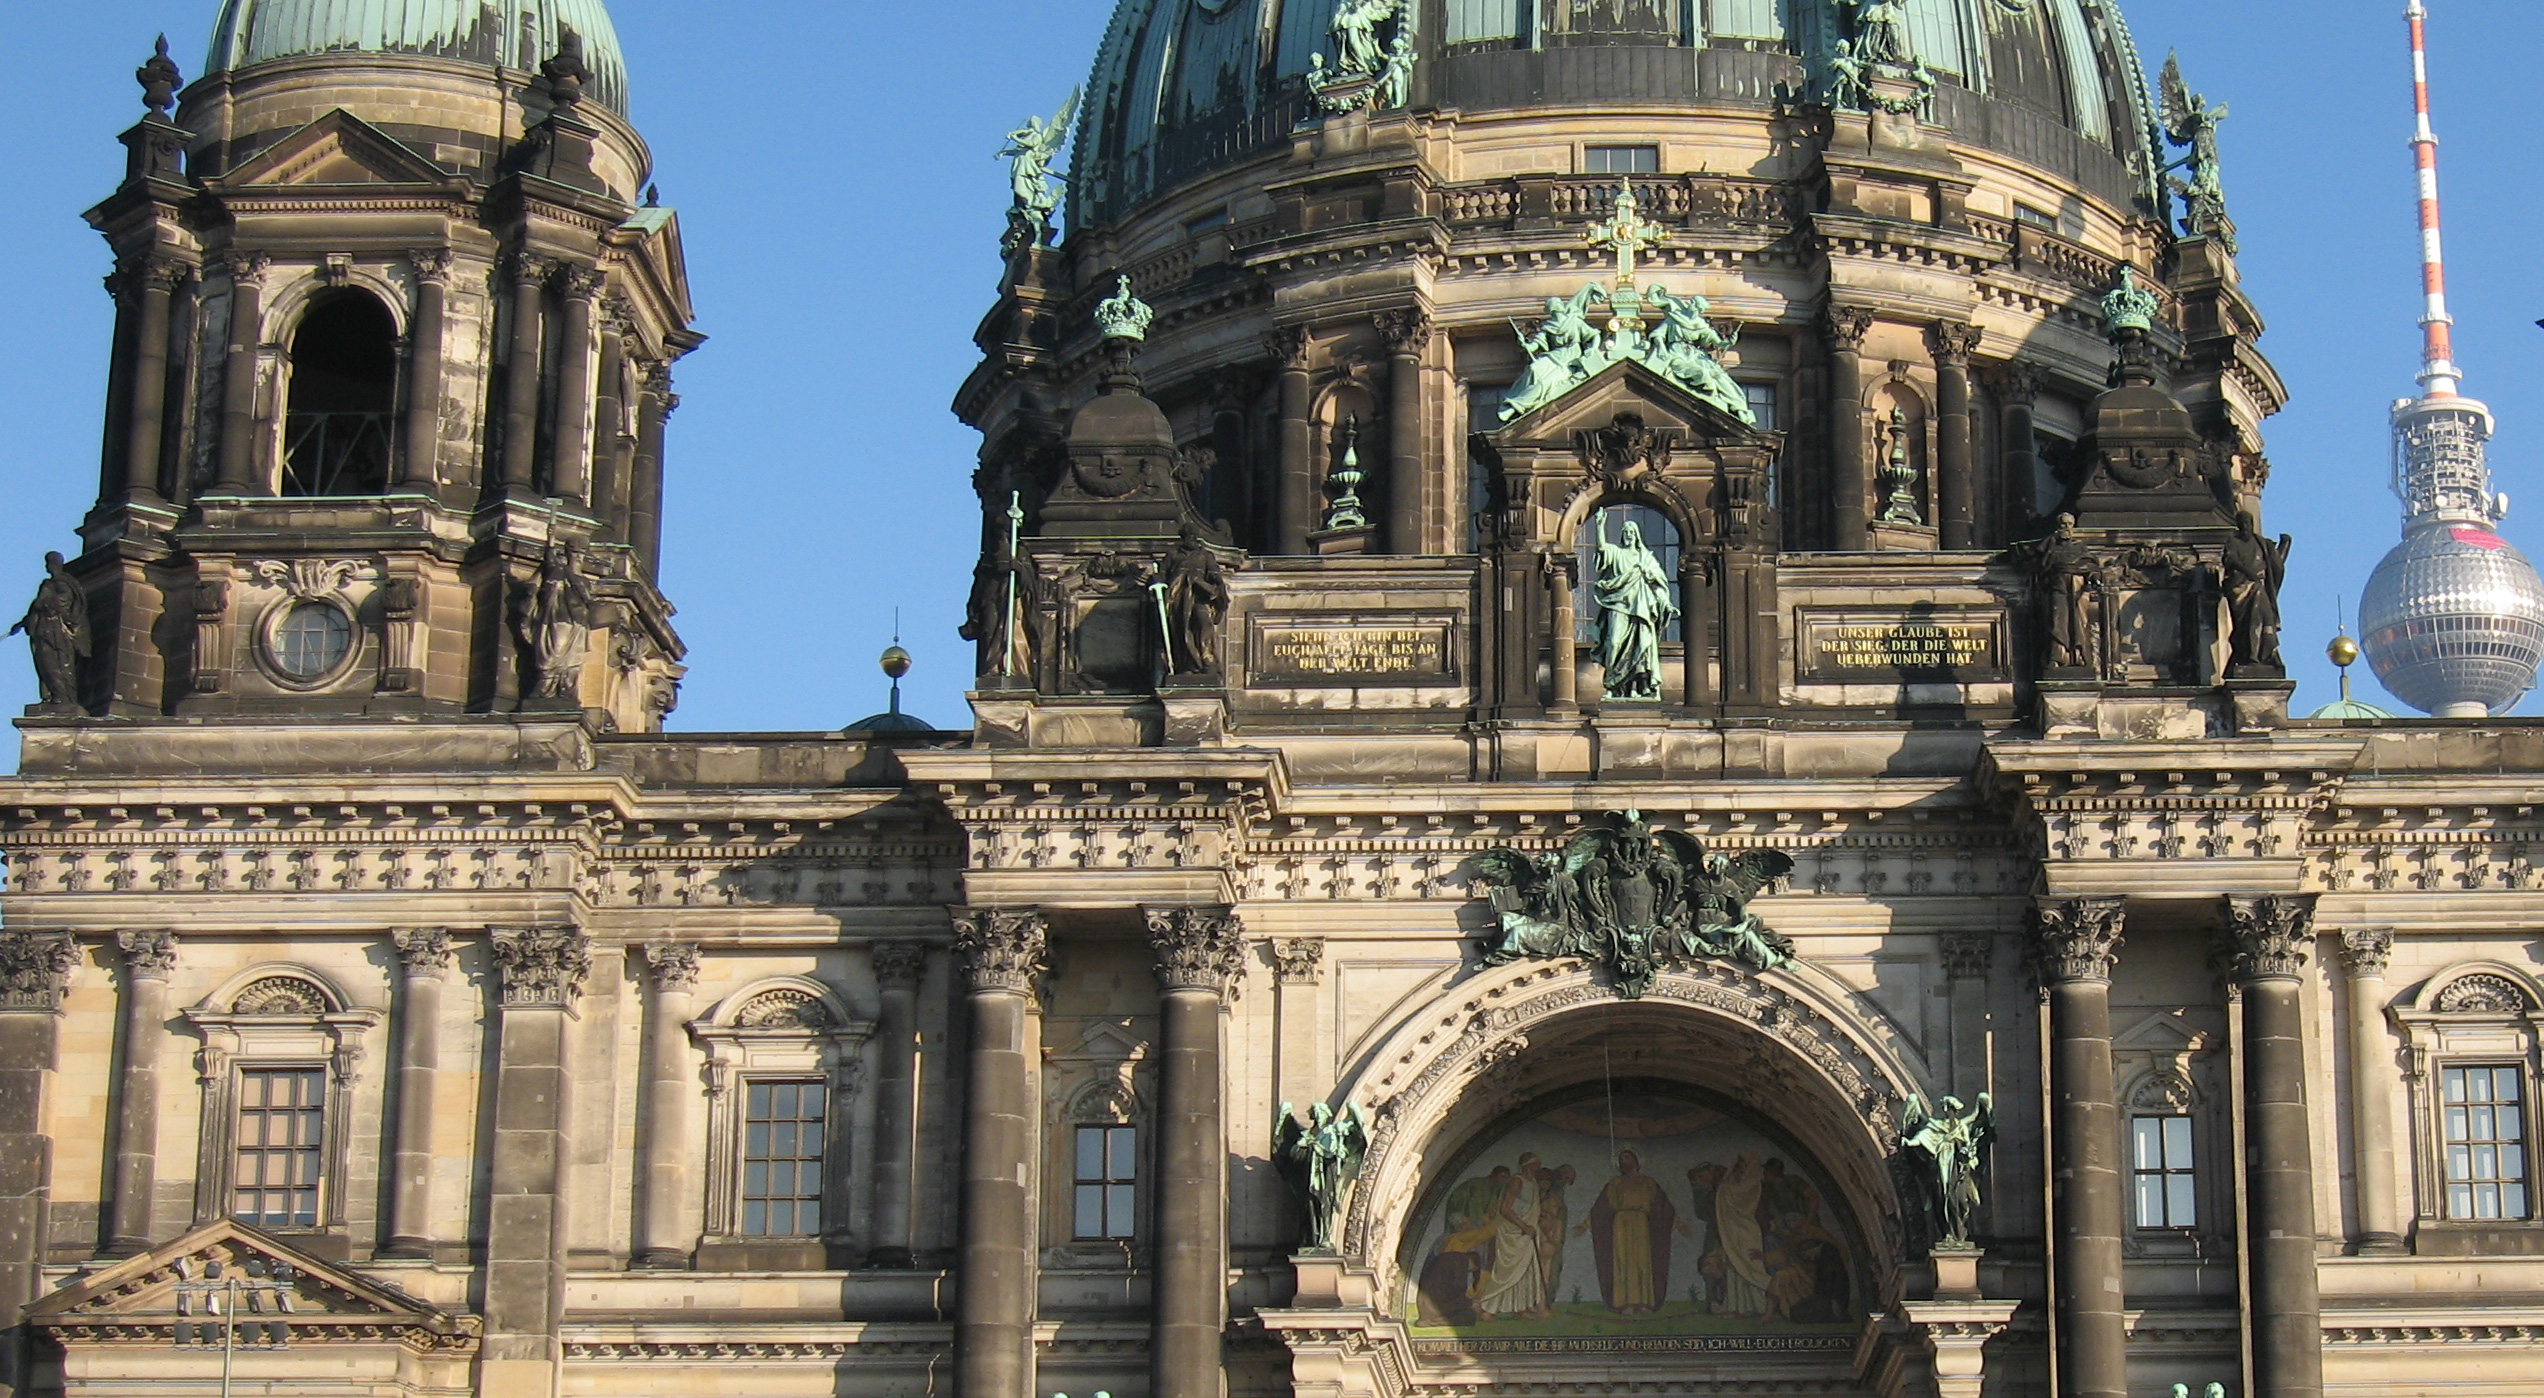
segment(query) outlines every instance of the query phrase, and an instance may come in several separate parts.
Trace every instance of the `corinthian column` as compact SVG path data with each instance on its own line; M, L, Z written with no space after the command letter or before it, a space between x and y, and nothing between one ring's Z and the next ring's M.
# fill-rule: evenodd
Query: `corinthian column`
M1264 341L1279 367L1278 406L1279 416L1278 553L1300 556L1310 552L1309 535L1316 530L1316 472L1312 456L1312 386L1308 365L1309 335L1305 326L1288 326L1269 333Z
M408 254L416 279L415 311L411 331L403 457L399 482L403 488L428 493L438 484L444 388L444 345L447 297L453 254L447 249L423 249Z
M2323 1391L2321 1320L2313 1201L2310 1128L2307 1118L2301 992L2312 928L2313 898L2271 895L2227 900L2231 971L2242 992L2248 1224L2252 1303L2251 1331L2256 1398L2319 1398Z
M552 445L551 483L554 493L576 508L586 506L591 492L591 473L598 428L594 421L594 355L596 306L606 279L600 270L581 266L568 266L561 277L564 328L561 341L557 406Z
M697 1240L684 1226L687 1200L693 1195L691 1164L699 1152L691 1130L691 1106L699 1091L698 1074L686 1034L700 969L696 945L661 941L644 947L643 953L653 981L643 1028L646 1125L643 1164L637 1183L641 1232L635 1267L676 1269L689 1267Z
M2360 1255L2406 1255L2392 1126L2395 1077L2394 1050L2385 1019L2386 979L2393 934L2387 929L2359 929L2344 933L2348 1022L2350 1121L2355 1162L2359 1232L2355 1251Z
M436 1107L442 991L451 953L448 932L437 928L398 929L392 936L402 966L402 990L398 1023L396 1077L398 1103L392 1152L393 1182L388 1238L380 1253L386 1257L429 1258L432 1254L434 1148L432 1138Z
M256 446L256 405L262 337L263 290L271 259L267 253L232 251L223 257L230 284L228 337L224 352L223 414L217 479L214 494L238 497L262 492L264 488Z
M1840 552L1862 551L1870 547L1870 485L1866 453L1867 439L1860 354L1874 317L1863 308L1830 307L1823 326L1830 347L1830 493L1834 531L1833 547Z
M23 1308L44 1290L43 1271L53 1141L45 1129L50 1085L57 1068L61 1000L81 953L75 941L65 934L0 930L0 1398L14 1398L28 1389L28 1345L18 1326Z
M1033 1398L1037 1272L1031 1196L1041 1142L1032 1111L1034 981L1046 971L1047 925L1040 911L1027 909L957 909L954 914L955 945L969 981L971 1021L963 1147L960 1264L955 1340L955 1384L961 1398Z
M132 354L129 425L122 486L127 497L136 503L155 504L161 502L160 471L166 419L171 312L176 290L193 274L190 267L168 260L150 258L132 270L140 301Z
M913 1243L912 1172L916 1130L917 991L925 970L927 947L922 943L877 944L871 956L879 991L876 1147L873 1169L873 1242L865 1262L875 1268L908 1268L915 1264Z
M1390 352L1390 471L1388 483L1388 546L1391 553L1404 557L1424 554L1424 430L1421 384L1422 360L1433 336L1431 317L1417 308L1380 314L1376 319L1377 329Z
M2057 1255L2055 1298L2059 1323L2060 1398L2127 1398L2127 1342L2122 1245L2124 1221L2121 1136L2113 1069L2109 999L2111 973L2123 941L2124 900L2117 898L2084 898L2043 903L2035 921L2040 970L2051 1000L2051 1083L2055 1128L2052 1168Z
M1990 389L2002 407L2000 481L2003 537L2020 538L2031 531L2037 510L2038 466L2035 408L2044 386L2045 373L2033 365L2009 363L1998 366L1990 377Z
M1967 324L1939 323L1930 330L1938 382L1938 439L1937 508L1940 547L1949 551L1977 548L1976 488L1970 416L1970 362L1984 335L1980 328Z
M1162 1027L1158 1117L1154 1305L1151 1354L1153 1398L1216 1398L1220 1396L1227 1285L1225 1131L1222 1109L1222 999L1241 966L1242 924L1226 907L1167 907L1143 909L1161 988Z
M133 1256L151 1247L159 1102L159 1074L168 1016L168 981L177 962L178 946L174 932L154 929L118 931L117 942L124 955L125 982L120 1025L121 1063L117 1083L112 1178L105 1257Z
M535 487L536 435L544 351L544 291L555 266L553 261L518 252L510 261L513 294L510 316L510 345L506 376L505 415L500 465L500 481L507 490L528 493Z
M493 930L492 941L501 980L495 1077L479 1392L485 1398L554 1398L562 1358L559 1334L567 1270L573 1076L569 1033L574 1005L591 964L589 938L570 926Z

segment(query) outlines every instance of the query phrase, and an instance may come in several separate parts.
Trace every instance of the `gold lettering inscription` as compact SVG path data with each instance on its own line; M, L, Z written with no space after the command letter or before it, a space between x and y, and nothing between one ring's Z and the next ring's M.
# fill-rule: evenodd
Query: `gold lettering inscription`
M1820 667L1841 669L1984 668L1997 664L1997 629L1988 623L1952 623L1904 622L1891 624L1817 624L1810 629L1810 640L1814 658Z
M1266 628L1261 634L1261 648L1255 660L1257 670L1270 674L1322 676L1329 675L1375 676L1444 674L1447 669L1445 631L1440 628L1335 628Z

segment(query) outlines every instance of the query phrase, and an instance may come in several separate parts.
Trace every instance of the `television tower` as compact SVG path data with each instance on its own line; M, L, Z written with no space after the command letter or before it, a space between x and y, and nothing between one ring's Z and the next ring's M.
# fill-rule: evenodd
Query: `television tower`
M2495 421L2485 404L2460 395L2461 373L2454 360L2446 299L2437 172L2437 139L2432 128L2422 0L2408 0L2417 123L2412 143L2418 172L2425 298L2420 397L2398 400L2392 410L2395 450L2392 486L2404 503L2403 540L2375 569L2362 597L2360 618L2366 655L2383 686L2405 703L2440 718L2482 717L2508 710L2535 682L2544 653L2544 585L2528 560L2493 530L2507 510L2507 497L2493 493L2485 454Z

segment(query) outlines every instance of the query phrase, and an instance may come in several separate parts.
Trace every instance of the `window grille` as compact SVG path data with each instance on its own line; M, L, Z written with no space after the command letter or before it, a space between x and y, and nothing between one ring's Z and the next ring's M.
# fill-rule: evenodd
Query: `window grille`
M1074 1236L1079 1239L1128 1239L1135 1236L1137 1128L1130 1126L1081 1126L1076 1129Z
M257 1068L241 1072L233 1187L233 1217L263 1228L315 1228L318 1223L324 1120L325 1072L317 1068Z
M2192 1119L2186 1115L2144 1115L2131 1118L2132 1176L2135 1226L2142 1229L2188 1229L2196 1227L2197 1221Z
M1658 146L1646 145L1594 145L1586 148L1584 154L1584 173L1596 175L1654 175L1661 171Z
M742 1234L749 1236L801 1237L821 1234L825 1170L826 1086L819 1080L759 1081L748 1083L745 1122Z
M2521 1070L2513 1066L2454 1066L2443 1070L2444 1166L2450 1219L2490 1221L2523 1220L2528 1216L2525 1114Z

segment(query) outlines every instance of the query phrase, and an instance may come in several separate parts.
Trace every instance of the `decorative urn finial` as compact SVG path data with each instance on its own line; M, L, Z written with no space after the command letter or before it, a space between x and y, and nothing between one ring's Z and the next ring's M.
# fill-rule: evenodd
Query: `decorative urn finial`
M168 38L163 34L158 37L153 56L136 71L136 78L143 88L145 105L158 117L165 119L173 105L174 95L182 83L180 71L170 56Z
M583 40L580 34L570 27L560 27L557 53L540 64L540 72L549 81L551 101L559 111L570 112L581 104L583 83L591 76L585 61Z

